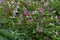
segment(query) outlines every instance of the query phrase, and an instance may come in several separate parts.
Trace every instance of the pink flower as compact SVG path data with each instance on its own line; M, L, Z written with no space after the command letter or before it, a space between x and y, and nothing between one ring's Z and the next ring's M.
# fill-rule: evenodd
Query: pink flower
M44 6L48 6L49 4L49 2L45 2L44 5Z
M53 9L49 7L48 6L48 11L51 12L53 11Z
M41 33L42 31L42 29L40 28L38 28L38 32Z
M4 1L6 0L0 0L0 3Z
M19 3L21 2L16 2L17 5L21 4Z
M31 25L29 24L31 23L33 19L31 18L27 21L27 25Z
M42 14L44 12L44 8L39 6L38 9Z
M18 12L16 8L13 12L15 16L17 12Z
M32 11L32 14L37 14L37 11Z
M30 22L32 22L32 19L27 20Z
M18 21L18 25L21 25L23 23L19 22Z
M24 10L24 15L27 16L28 16L28 10Z

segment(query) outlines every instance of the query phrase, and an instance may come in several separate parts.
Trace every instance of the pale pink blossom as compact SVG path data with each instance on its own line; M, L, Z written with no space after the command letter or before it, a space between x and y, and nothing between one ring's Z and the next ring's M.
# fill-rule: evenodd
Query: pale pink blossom
M31 18L27 21L27 25L31 25L29 24L34 20Z
M45 2L44 5L44 6L48 6L49 4L49 2Z
M44 8L39 6L38 9L42 14L44 12Z
M40 28L38 28L38 32L41 33L42 31L42 29Z
M17 12L18 12L16 8L13 12L15 16Z
M4 0L0 0L0 3L6 1Z
M19 22L18 21L18 25L21 25L23 23Z
M48 7L48 11L51 12L54 10L50 7Z

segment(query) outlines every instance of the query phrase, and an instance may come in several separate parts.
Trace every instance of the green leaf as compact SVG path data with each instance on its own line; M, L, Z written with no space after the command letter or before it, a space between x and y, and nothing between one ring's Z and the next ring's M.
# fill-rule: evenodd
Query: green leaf
M8 23L9 21L10 20L4 17L3 17L1 18L0 19L0 23Z

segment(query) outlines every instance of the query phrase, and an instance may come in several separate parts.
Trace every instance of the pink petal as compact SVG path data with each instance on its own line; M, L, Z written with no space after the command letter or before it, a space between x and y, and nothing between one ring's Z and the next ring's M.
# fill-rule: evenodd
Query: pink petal
M24 15L27 16L28 16L28 11L26 10L24 10Z
M43 7L39 7L38 9L42 14L44 12L44 8Z

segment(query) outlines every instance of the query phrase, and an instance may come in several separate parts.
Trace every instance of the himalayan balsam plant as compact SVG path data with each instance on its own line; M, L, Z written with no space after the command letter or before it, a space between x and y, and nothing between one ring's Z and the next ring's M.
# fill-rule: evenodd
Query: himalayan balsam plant
M60 0L0 0L0 40L60 40Z

